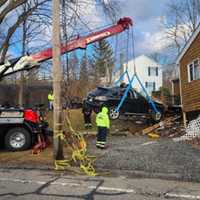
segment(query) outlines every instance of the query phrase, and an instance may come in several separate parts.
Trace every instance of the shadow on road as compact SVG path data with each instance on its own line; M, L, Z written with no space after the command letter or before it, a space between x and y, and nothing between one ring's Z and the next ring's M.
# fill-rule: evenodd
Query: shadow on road
M96 182L96 185L94 189L89 189L91 190L87 193L82 195L78 195L74 194L75 195L70 194L70 195L50 193L48 194L43 191L46 189L47 189L61 177L57 177L52 180L49 181L44 184L43 184L38 188L35 191L31 192L22 193L18 194L13 192L11 193L6 193L0 194L0 197L8 196L12 196L15 198L20 197L24 197L30 195L34 195L46 197L55 197L55 199L64 197L65 198L89 200L93 200L95 199L95 195L103 195L104 197L104 199L107 195L109 199L109 196L118 196L127 194L127 192L116 192L112 193L106 192L100 192L98 191L101 186L103 185L104 181L105 180L99 179L86 179L83 181L88 182ZM65 186L68 187L72 187L70 186ZM90 187L86 187L87 189ZM67 194L67 189L66 192Z

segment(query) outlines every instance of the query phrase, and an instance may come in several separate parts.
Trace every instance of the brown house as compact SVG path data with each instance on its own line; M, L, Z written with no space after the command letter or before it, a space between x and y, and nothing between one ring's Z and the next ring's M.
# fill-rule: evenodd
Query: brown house
M189 121L197 117L200 113L200 25L199 25L183 49L179 56L177 60L177 64L179 65L180 72L179 76L180 80L180 84L181 104L182 104L184 121L184 122L186 126L187 121Z

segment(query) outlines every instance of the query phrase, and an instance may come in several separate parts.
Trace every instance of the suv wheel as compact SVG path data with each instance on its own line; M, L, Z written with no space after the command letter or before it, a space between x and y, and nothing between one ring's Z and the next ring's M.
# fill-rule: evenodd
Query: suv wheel
M156 123L161 121L162 117L162 113L160 112L156 112L158 113L153 113L152 115L152 119L153 119L155 123L156 121Z
M29 148L30 148L31 144L31 136L29 132L24 128L13 128L8 131L5 137L5 145L8 150L13 151L18 151L25 150Z
M120 114L120 112L115 110L117 109L115 107L111 107L109 110L109 115L110 119L114 120L119 118Z

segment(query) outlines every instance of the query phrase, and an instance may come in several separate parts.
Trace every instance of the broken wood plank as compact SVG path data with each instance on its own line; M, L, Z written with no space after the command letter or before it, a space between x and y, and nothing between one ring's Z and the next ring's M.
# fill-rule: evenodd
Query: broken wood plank
M169 126L173 125L173 122L176 121L176 120L181 118L181 116L177 116L175 117L171 117L167 118L164 120L152 126L146 128L142 130L142 134L145 135L153 131L154 131L159 128L163 126Z
M159 123L154 125L146 128L142 130L142 134L145 135L155 130L163 125L163 123L161 122Z

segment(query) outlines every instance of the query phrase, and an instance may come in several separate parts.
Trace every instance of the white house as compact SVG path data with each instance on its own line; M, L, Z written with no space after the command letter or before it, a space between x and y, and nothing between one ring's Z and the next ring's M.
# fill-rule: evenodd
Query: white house
M152 92L153 91L157 91L161 87L163 82L162 67L161 65L157 63L152 59L144 55L138 56L140 57L135 58L135 62L136 70L138 76L143 85L146 89L149 94L150 96ZM128 72L130 77L132 77L134 74L134 60L130 60L128 63ZM132 87L136 89L140 92L142 92L142 89L139 84L138 81L134 81L132 85ZM128 78L125 76L123 81L127 83L128 83ZM124 64L124 72L126 68L126 64ZM115 79L117 79L116 77L115 75Z

